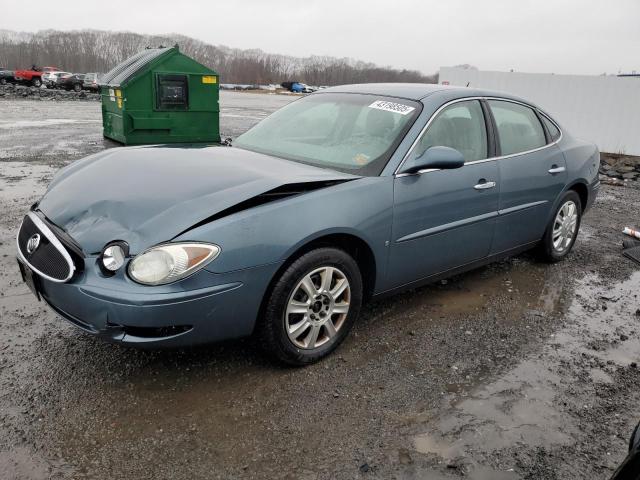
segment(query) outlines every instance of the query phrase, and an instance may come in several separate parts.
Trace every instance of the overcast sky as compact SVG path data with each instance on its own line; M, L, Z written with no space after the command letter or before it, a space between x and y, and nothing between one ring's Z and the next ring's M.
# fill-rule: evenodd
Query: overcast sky
M150 34L177 33L188 35L210 43L242 48L259 48L267 52L304 56L312 54L354 58L400 68L416 69L428 74L437 71L439 67L468 63L484 70L593 74L640 71L640 0L369 0L358 2L343 0L151 0L110 0L102 2L62 2L30 0L2 8L0 29L35 31L42 29L91 29L124 30Z

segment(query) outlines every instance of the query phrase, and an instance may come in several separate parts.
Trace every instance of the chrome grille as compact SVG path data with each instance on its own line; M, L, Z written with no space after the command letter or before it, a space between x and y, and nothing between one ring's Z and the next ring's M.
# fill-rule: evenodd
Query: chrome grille
M57 237L46 224L33 210L23 220L17 239L18 251L21 259L35 272L45 278L55 282L65 282L71 278L75 270L75 266L70 254ZM39 241L35 240L38 235Z

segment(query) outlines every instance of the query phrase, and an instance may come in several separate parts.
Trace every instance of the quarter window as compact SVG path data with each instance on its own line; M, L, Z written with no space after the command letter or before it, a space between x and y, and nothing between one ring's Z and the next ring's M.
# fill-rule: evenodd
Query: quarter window
M509 155L527 151L542 147L546 144L545 134L542 126L534 110L521 104L505 101L499 101L491 100L489 103L497 126L501 155Z
M558 127L545 116L541 115L542 120L546 127L550 135L550 138L552 142L554 142L559 139L560 135L560 131L559 131Z
M487 135L485 121L481 105L477 100L456 103L444 109L433 121L421 139L415 154L420 155L429 148L435 146L444 146L456 149L463 154L466 163L487 158Z
M156 108L163 110L184 110L188 109L188 83L186 75L164 74L157 74L156 102Z

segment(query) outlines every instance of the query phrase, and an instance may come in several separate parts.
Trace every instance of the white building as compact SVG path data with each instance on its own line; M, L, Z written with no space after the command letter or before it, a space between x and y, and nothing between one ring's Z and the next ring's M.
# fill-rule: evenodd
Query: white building
M546 111L575 136L596 143L602 152L627 154L640 156L640 78L634 77L565 75L505 72L495 72L443 66L440 70L440 83L458 86L466 86L508 92L533 102Z

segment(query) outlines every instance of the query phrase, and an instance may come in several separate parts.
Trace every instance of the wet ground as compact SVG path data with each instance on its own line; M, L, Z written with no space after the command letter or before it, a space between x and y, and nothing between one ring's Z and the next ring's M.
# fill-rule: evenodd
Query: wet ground
M621 227L640 223L640 189L605 186L597 203L585 218L574 252L561 264L546 265L527 254L367 306L347 342L327 360L305 369L285 369L265 359L252 338L188 351L140 351L100 342L74 329L37 302L20 281L14 258L14 236L24 211L41 195L52 174L62 165L110 145L101 138L99 105L91 102L49 102L0 100L0 423L0 469L2 478L49 479L155 479L248 478L317 479L365 478L510 480L515 479L607 479L626 453L627 438L640 416L640 277L639 267L620 255ZM291 97L222 93L222 132L233 137Z

